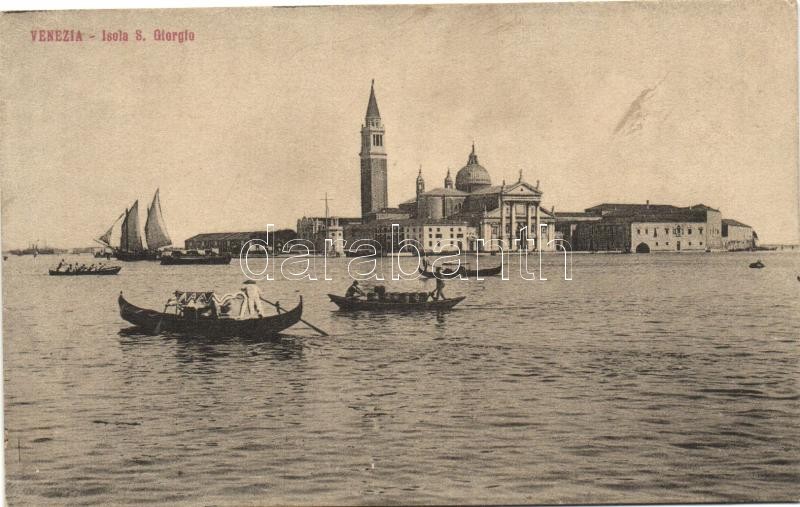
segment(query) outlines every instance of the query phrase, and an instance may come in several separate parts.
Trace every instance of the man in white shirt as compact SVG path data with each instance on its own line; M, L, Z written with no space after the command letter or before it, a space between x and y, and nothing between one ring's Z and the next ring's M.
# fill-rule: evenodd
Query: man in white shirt
M245 281L241 290L245 297L245 301L242 305L239 317L243 316L246 308L251 317L256 315L259 317L263 317L260 292L254 280L249 279Z

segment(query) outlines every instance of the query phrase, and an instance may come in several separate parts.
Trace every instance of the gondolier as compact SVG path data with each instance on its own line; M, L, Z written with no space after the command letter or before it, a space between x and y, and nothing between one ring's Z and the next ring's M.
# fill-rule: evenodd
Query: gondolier
M441 275L441 268L437 266L436 271L436 286L435 290L432 295L433 299L438 300L442 299L446 299L443 293L443 290L445 285L443 277Z
M263 317L263 312L261 304L261 294L254 280L249 279L244 282L241 290L245 297L245 301L242 306L239 317L243 317L246 308L251 318L257 315L259 317Z

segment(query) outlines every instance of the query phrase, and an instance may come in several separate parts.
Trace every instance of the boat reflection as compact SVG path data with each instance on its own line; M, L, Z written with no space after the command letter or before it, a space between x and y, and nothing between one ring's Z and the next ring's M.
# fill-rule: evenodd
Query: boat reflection
M233 356L240 356L250 357L265 356L267 360L286 361L304 359L304 338L297 336L283 334L263 339L245 337L227 338L215 338L166 333L155 335L143 334L137 327L129 327L119 330L120 342L123 351L144 346L161 345L168 341L178 361L185 364L192 363L211 363Z

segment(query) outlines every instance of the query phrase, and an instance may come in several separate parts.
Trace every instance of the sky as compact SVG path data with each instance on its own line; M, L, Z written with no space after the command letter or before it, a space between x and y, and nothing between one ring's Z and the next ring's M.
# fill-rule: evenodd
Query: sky
M420 166L428 188L441 186L448 168L454 173L465 164L473 141L481 164L489 170L494 183L517 180L520 170L528 182L540 181L544 207L573 212L607 201L687 205L703 203L755 228L763 242L798 242L797 52L795 9L789 2L770 1L735 2L468 5L52 12L6 14L0 17L2 109L0 146L3 250L37 242L63 247L88 246L137 198L142 214L159 187L166 225L176 245L196 233L293 227L302 215L323 215L325 192L333 215L359 216L359 138L372 78L386 133L390 205L412 198ZM79 43L32 42L31 29L78 29L97 38ZM180 44L152 40L154 29L192 30L196 40ZM102 30L125 30L132 40L139 28L147 41L100 42Z

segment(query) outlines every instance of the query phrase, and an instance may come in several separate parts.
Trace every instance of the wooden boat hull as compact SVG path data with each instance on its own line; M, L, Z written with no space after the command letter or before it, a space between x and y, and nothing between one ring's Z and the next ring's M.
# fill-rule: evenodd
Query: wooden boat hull
M442 270L440 277L443 279L451 279L461 276L469 278L470 277L478 277L495 276L502 273L502 265L490 268L468 269L461 266L456 270ZM419 271L422 276L429 279L438 277L435 272L428 271L419 266Z
M205 317L193 317L185 318L178 315L140 308L126 301L121 293L118 299L121 317L125 320L148 334L171 333L176 333L207 337L231 337L264 338L273 337L301 320L303 307L302 296L298 305L294 309L272 316L259 318L241 319L220 319Z
M49 270L49 276L93 276L114 275L118 274L121 269L120 265L113 267L100 270L90 271L61 271Z
M230 263L232 258L230 255L198 256L173 257L173 256L165 255L161 257L161 265L226 265Z
M155 261L159 259L158 253L146 251L147 252L125 252L117 250L114 255L118 260L127 262L142 261Z
M399 312L426 311L438 311L451 309L456 305L465 299L465 296L447 299L413 303L374 301L360 299L348 298L331 294L328 294L329 298L342 310L347 311Z

